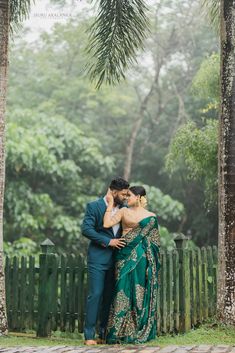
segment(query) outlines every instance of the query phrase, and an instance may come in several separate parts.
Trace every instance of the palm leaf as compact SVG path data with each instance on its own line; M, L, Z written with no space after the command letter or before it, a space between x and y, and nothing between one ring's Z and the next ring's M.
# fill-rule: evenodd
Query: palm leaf
M96 87L99 88L103 82L110 84L115 84L125 77L125 71L135 59L137 50L143 46L143 42L146 36L148 29L147 7L144 0L100 0L98 14L93 24L89 29L89 44L87 48L89 55L89 61L87 66L87 70L92 81L96 81Z
M219 32L220 24L220 0L201 0L202 2L202 6L212 25L216 30L218 32Z
M27 18L29 15L30 10L30 6L36 1L34 0L10 0L10 30L11 34L21 28L22 28L22 24L23 20Z

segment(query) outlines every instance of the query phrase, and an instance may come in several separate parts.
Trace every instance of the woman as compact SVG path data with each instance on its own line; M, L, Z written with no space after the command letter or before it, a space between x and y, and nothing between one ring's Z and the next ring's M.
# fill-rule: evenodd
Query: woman
M108 205L104 218L104 227L111 227L117 223L122 222L123 233L122 237L126 243L125 247L117 251L116 256L116 281L115 290L110 312L107 330L107 343L143 343L155 338L156 334L156 313L158 278L158 274L160 266L159 259L159 248L160 244L157 218L155 214L145 209L147 202L145 189L141 186L134 186L129 188L130 194L128 201L128 208L122 208L112 217L113 200L112 196L109 192L106 197Z

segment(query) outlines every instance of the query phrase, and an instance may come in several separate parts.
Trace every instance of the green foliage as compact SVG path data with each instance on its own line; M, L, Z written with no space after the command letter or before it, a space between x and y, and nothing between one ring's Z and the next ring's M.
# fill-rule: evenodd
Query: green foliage
M187 169L187 175L188 179L194 179L204 183L207 202L210 204L216 203L217 199L217 160L218 138L218 122L213 120L206 120L204 128L198 128L194 122L190 121L178 130L170 146L169 152L166 158L166 167L169 172L172 173L176 172L184 164Z
M219 32L220 16L219 17L220 11L220 1L218 0L201 0L202 6L205 12L205 13L209 19L212 26L217 32L217 33Z
M146 190L148 201L148 206L152 211L158 213L156 214L160 216L160 219L164 221L169 223L173 221L177 221L179 222L183 216L185 211L183 204L178 201L173 199L170 195L164 194L163 193L160 189L153 186L149 186L145 184L137 183L143 185Z
M44 112L53 116L59 114L80 127L89 137L93 136L102 142L102 149L105 154L114 156L117 161L116 165L123 165L123 148L127 142L136 108L136 98L133 93L133 89L125 85L112 89L104 87L97 92L84 75L84 69L86 62L84 51L87 41L85 30L89 22L80 17L70 21L67 25L57 24L52 35L44 33L32 51L30 44L19 41L18 46L15 46L10 58L12 70L10 71L9 106L33 109L37 111ZM52 68L50 64L52 60L54 64ZM117 173L122 174L122 170Z
M31 239L30 239L26 237L21 237L20 239L16 240L13 242L4 242L4 252L5 256L13 257L14 256L24 256L37 255L39 252L39 248L38 244Z
M22 28L22 21L28 17L30 12L31 5L36 2L34 1L36 0L10 0L10 26L11 34L21 28Z
M105 156L100 151L101 145L96 139L86 137L80 129L60 116L49 117L42 113L35 113L30 110L17 110L12 112L7 132L7 178L5 198L5 238L12 241L23 236L28 237L38 244L48 236L56 245L58 250L80 251L84 240L79 238L80 234L80 227L85 206L88 201L97 197L104 189L106 174L111 175L114 161L111 157ZM161 190L151 186L145 185L149 198L150 208L160 213L160 222L166 225L178 224L184 212L184 208L182 204L174 200L168 195L164 195ZM165 245L171 244L169 236L165 241Z
M176 244L174 240L177 237L178 233L171 233L166 229L168 228L164 227L160 226L159 230L160 230L161 248L161 249L169 251L176 249ZM196 247L196 245L194 241L189 239L190 240L187 240L186 248L189 249L195 249Z
M166 251L170 251L174 249L175 249L175 244L173 235L170 233L169 232L166 227L159 226L160 237L160 241L161 249L168 250Z
M177 128L189 118L202 125L199 112L208 103L205 99L192 94L190 88L192 80L205 56L217 51L217 43L213 34L198 10L200 5L196 2L190 3L186 0L175 1L171 0L158 2L157 17L152 10L151 20L152 27L145 44L145 51L138 57L138 64L127 74L129 79L114 88L105 85L99 90L95 90L84 73L88 58L84 54L89 39L86 30L90 25L91 19L87 19L87 13L82 12L65 23L56 23L50 33L42 33L36 42L26 43L24 32L16 39L10 53L10 62L8 98L8 121L23 129L21 140L17 133L13 133L12 143L15 151L18 142L22 155L16 152L14 165L7 161L9 200L8 206L9 216L4 229L8 240L13 240L25 232L26 224L31 224L30 231L26 234L39 242L47 236L53 240L57 244L64 244L67 249L78 249L82 240L73 236L81 219L86 202L102 194L111 178L116 175L123 175L123 169L126 158L126 151L137 115L153 80L155 67L162 64L159 81L154 87L154 93L145 110L143 122L135 143L132 170L130 180L141 180L160 189L165 194L184 205L185 213L181 218L160 219L160 225L172 232L180 230L186 234L190 229L196 243L200 240L202 244L216 236L216 217L209 217L203 205L205 197L201 181L185 179L186 167L182 164L178 171L171 178L164 168L164 158L168 151L169 143ZM64 138L67 142L68 137L54 138L58 116L72 124L70 131L78 127L84 136L83 144L87 136L92 154L87 156L87 163L80 164L84 155L75 147L76 153L72 156L72 148L65 148L72 157L56 158L63 152ZM38 131L35 136L35 120L42 115L48 120L53 119L53 129L39 141ZM96 162L95 146L90 146L91 138L98 143L98 172L93 172ZM30 207L22 206L26 221L20 214L21 206L15 209L15 204L26 199ZM67 130L67 124L62 124L60 118L58 122L60 131ZM71 185L76 180L76 169L80 183L77 189ZM74 132L70 145L79 140ZM106 156L112 156L113 164L107 163ZM26 132L25 138L30 148L24 146L25 128ZM27 160L27 168L24 167L23 159ZM17 221L23 229L19 232ZM66 229L73 229L69 236ZM34 145L34 136L37 143L37 149ZM19 176L15 170L20 167ZM8 143L12 142L9 134ZM78 156L79 161L73 161ZM40 163L34 160L39 158Z
M5 227L6 239L11 240L25 236L29 237L38 243L49 236L57 245L74 251L79 247L78 240L80 232L80 225L86 203L100 194L104 186L103 178L112 171L113 163L112 158L102 155L100 142L93 138L86 137L80 129L60 116L49 117L43 114L36 114L30 111L17 111L11 115L11 121L8 125L7 136L7 155L6 164L7 168L5 202Z
M194 78L192 85L193 90L196 95L201 98L208 99L209 102L207 106L204 110L204 113L211 109L218 109L219 104L220 88L220 75L219 71L220 63L219 55L215 53L202 62L200 68Z
M122 1L118 0L104 0L99 3L99 8L97 17L92 25L90 29L90 42L88 46L88 52L91 56L89 70L90 76L92 80L97 79L97 87L99 88L103 82L110 84L118 83L121 78L125 78L125 70L133 63L138 49L143 46L143 41L146 35L148 24L147 6L143 0Z

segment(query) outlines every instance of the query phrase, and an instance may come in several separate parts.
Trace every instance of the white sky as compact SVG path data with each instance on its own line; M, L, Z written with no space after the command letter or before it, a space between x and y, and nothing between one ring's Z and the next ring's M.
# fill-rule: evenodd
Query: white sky
M30 41L34 41L39 35L43 31L50 31L50 30L55 22L60 22L65 23L67 19L71 18L81 11L84 10L91 13L91 14L95 13L95 1L91 0L70 0L70 2L74 4L69 6L69 5L58 8L50 4L50 0L35 0L35 4L31 6L31 11L29 19L25 20L23 25L30 28L29 32L26 39ZM157 4L160 0L147 0L147 3L152 4ZM69 0L66 1L69 3ZM17 34L20 36L20 33ZM24 38L25 40L25 33Z
M32 41L36 39L42 31L50 31L54 23L59 22L65 23L68 19L74 16L82 10L94 11L94 7L89 0L73 0L74 6L65 6L58 8L50 4L49 0L35 0L35 4L31 6L31 10L30 17L24 21L24 27L28 27L31 29L27 35L27 40Z

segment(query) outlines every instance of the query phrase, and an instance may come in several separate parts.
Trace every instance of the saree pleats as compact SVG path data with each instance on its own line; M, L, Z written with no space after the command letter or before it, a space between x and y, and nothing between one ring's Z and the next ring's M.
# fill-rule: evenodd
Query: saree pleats
M144 219L140 222L138 227L129 232L123 237L127 245L116 253L116 281L115 290L111 307L107 331L107 343L143 343L156 337L157 319L156 321L157 298L157 291L159 284L158 279L158 275L160 267L159 256L159 251L160 243L157 218L153 216Z

